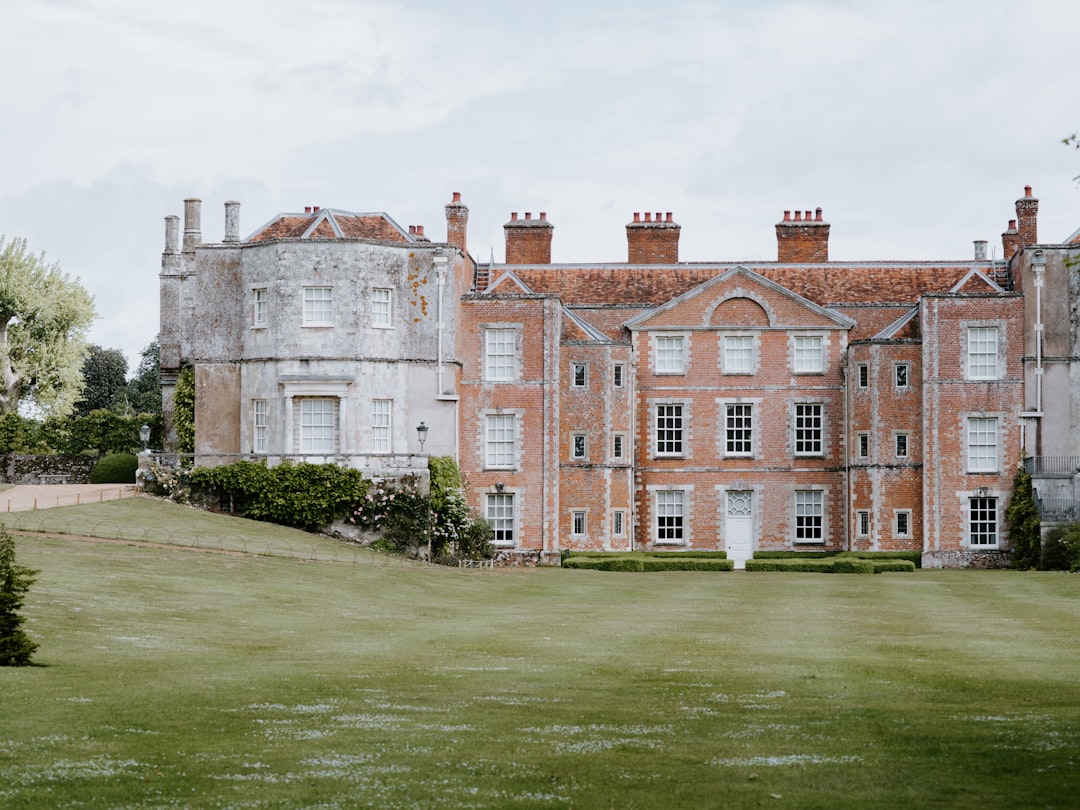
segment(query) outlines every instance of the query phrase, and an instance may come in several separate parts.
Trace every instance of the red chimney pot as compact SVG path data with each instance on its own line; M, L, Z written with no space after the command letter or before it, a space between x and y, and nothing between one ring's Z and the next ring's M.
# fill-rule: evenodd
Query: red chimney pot
M452 193L452 201L455 203L459 203L461 200L461 193L456 191Z
M1025 197L1031 197L1032 195L1032 188L1030 185L1026 185L1024 188L1025 193Z
M633 215L633 222L637 223L641 221L640 214L640 212L635 212Z

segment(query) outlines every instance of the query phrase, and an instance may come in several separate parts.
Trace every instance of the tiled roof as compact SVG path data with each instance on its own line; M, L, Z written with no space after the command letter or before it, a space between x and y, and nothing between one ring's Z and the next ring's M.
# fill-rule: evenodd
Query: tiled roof
M361 239L407 243L416 241L385 213L355 213L332 209L322 209L309 213L283 213L261 227L245 241L256 242L278 239L332 239L336 238Z

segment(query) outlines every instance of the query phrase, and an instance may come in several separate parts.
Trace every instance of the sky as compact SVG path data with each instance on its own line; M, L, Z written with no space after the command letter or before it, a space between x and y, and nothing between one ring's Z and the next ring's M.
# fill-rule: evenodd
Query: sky
M126 353L132 370L158 328L158 278L166 215L182 215L184 197L201 197L204 241L222 239L225 200L239 200L242 236L276 216L316 205L358 212L385 211L402 226L423 225L434 242L445 239L445 205L456 190L469 208L469 250L477 260L503 259L503 225L513 212L545 212L554 226L553 262L626 261L625 225L635 212L672 212L680 225L682 261L775 260L775 224L786 210L822 209L831 227L831 260L968 259L978 238L1000 257L1000 237L1026 184L1040 200L1039 241L1059 243L1080 226L1080 152L1060 142L1080 128L1076 58L1080 5L1072 0L789 1L549 0L542 2L295 0L25 0L2 4L0 66L4 125L0 125L0 234L22 237L94 294L98 315L89 340Z

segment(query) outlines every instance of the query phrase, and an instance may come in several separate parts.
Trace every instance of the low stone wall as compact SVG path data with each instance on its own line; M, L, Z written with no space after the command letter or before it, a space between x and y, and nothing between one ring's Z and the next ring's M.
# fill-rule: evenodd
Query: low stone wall
M1011 567L1011 551L997 550L987 550L985 551L947 551L923 552L921 567L925 569L936 568L953 568L998 569Z
M42 476L66 476L66 483L75 484L84 484L89 482L89 473L98 459L92 456L78 455L16 455L14 459L14 470L6 463L0 466L4 483L21 484L42 484Z

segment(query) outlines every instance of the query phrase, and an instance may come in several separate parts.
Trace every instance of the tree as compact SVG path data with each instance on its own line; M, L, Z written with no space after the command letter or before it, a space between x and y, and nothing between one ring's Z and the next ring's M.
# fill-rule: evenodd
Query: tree
M62 273L57 264L47 264L43 254L35 255L27 251L25 240L0 238L0 414L17 411L21 401L30 400L46 413L67 413L82 391L82 362L86 347L86 334L95 316L93 299L80 284Z
M133 376L127 385L127 393L128 407L134 412L140 414L161 414L162 408L159 355L159 342L156 336L153 341L142 350L140 363Z
M83 387L81 398L74 403L74 416L85 416L96 410L105 409L123 409L122 402L127 386L127 361L123 353L117 349L107 349L92 343L82 365Z
M1013 565L1018 568L1031 569L1039 566L1041 551L1041 523L1037 505L1035 501L1031 478L1023 467L1017 473L1014 479L1013 495L1005 514L1008 527L1008 539L1012 548Z
M14 540L5 528L0 527L0 666L26 666L32 663L31 658L38 645L32 641L22 628L25 619L17 613L23 605L23 598L35 580L38 571L16 565Z

